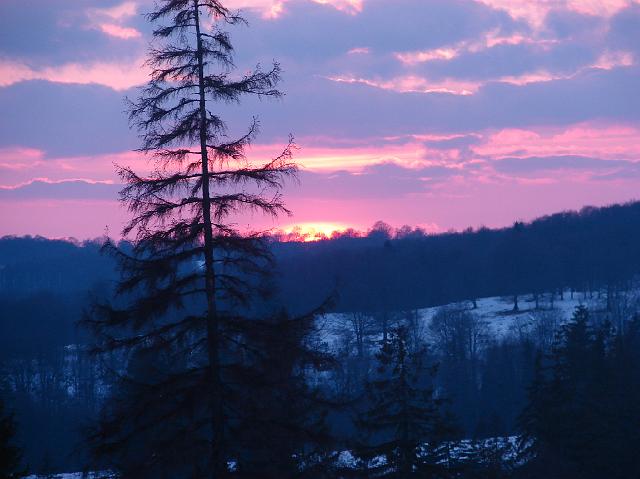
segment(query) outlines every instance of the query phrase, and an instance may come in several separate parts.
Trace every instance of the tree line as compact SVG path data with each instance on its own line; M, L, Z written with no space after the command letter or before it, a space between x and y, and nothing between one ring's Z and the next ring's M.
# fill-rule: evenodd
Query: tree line
M509 296L519 300L527 293L539 302L546 298L563 298L565 294L590 299L595 295L610 300L607 307L614 308L614 299L630 287L640 268L640 201L599 208L586 207L579 211L568 211L539 218L527 223L516 222L511 228L466 230L458 233L429 234L408 228L396 231L380 222L367 233L350 232L320 241L308 243L280 241L282 237L269 237L266 246L275 259L273 283L281 299L292 309L302 311L311 309L333 292L339 293L332 310L376 312L422 308L494 296ZM45 291L81 295L92 287L96 290L104 289L104 282L118 279L114 259L99 253L103 240L87 241L82 243L29 237L5 237L0 239L0 283L3 292L20 297ZM130 251L131 243L124 241L117 244L123 251Z
M300 310L334 289L339 291L338 310L376 312L428 307L492 296L510 296L517 311L522 295L532 293L538 303L544 295L561 298L566 294L590 298L596 295L613 300L616 295L627 289L640 269L640 202L598 208L586 207L579 211L568 211L538 218L530 222L516 222L512 227L497 229L480 228L459 232L430 235L418 229L402 228L396 232L386 224L377 224L364 236L353 232L315 243L275 243L273 247L279 266L282 295L293 300Z

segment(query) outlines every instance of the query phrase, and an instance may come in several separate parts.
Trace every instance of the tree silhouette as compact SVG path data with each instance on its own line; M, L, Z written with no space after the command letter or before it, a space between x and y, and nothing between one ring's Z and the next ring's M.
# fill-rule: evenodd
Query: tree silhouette
M637 342L634 323L629 324L630 332L613 337L609 325L595 327L590 323L588 311L582 305L576 309L572 322L563 327L558 341L546 364L539 360L535 379L530 390L529 402L521 417L521 451L526 477L611 478L636 477L639 471L637 457L630 459L638 447L639 436L634 425L638 422L637 401L637 358L628 355L628 346ZM617 369L622 361L626 370L622 375Z
M14 421L13 415L6 413L4 409L4 403L0 398L0 477L10 479L22 477L26 472L20 467L22 460L22 455L18 447L13 443L16 430L16 425Z
M437 368L425 366L425 349L409 350L407 327L399 326L391 331L387 340L383 340L378 357L379 365L377 377L368 383L368 404L358 421L360 430L364 433L358 451L362 466L371 477L392 477L403 478L413 475L420 477L446 477L450 458L446 441L450 439L455 430L448 415L443 412L443 399L436 397L430 380Z
M260 477L265 479L314 478L332 477L330 461L335 445L328 429L325 419L331 405L317 387L312 386L314 378L321 371L333 367L333 360L329 354L319 351L316 344L310 344L310 333L315 331L315 314L292 317L283 311L256 322L255 326L248 330L246 360L239 366L236 399L237 408L241 410L236 436L237 459L236 476L240 478L251 478Z
M133 239L131 251L125 251L108 242L105 248L118 258L122 279L115 290L120 299L116 305L96 304L87 323L101 339L96 352L144 350L148 356L161 355L172 367L158 369L143 378L122 376L119 380L129 384L127 401L114 402L91 437L96 455L111 458L122 457L135 441L146 441L145 453L137 456L138 470L150 477L220 477L227 472L228 450L229 405L225 395L229 363L234 361L231 345L238 341L241 318L262 291L259 279L269 271L270 255L260 233L242 233L233 226L234 216L250 209L270 215L288 214L280 194L284 178L295 175L296 167L292 162L292 139L277 158L259 165L249 161L244 153L259 129L255 117L243 136L229 141L227 123L211 109L216 102L238 102L242 96L277 97L282 94L275 88L280 76L279 64L234 78L231 39L221 26L245 23L242 17L216 0L162 0L147 17L154 25L155 44L150 50L147 63L152 68L151 78L137 100L129 102L130 123L139 130L142 142L140 150L152 160L153 171L143 176L129 167L117 167L125 185L120 197L134 216L122 232Z

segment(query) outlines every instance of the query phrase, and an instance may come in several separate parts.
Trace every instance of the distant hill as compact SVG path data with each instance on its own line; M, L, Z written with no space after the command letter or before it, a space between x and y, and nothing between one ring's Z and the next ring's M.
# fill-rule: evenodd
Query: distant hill
M337 310L356 310L368 312L422 308L483 297L510 296L515 300L524 293L539 295L546 292L562 293L570 290L584 292L605 291L609 296L626 289L640 270L640 201L601 208L587 207L578 212L568 211L542 217L528 223L516 222L511 228L467 230L459 233L428 235L414 232L394 237L384 230L373 231L365 238L346 237L313 243L287 243L274 245L280 269L281 298L290 305L300 309L319 302L334 289L338 294Z
M80 242L72 240L54 240L41 237L26 237L6 236L0 239L0 294L8 293L20 295L36 292L85 292L97 282L115 277L114 263L111 259L100 254L100 240Z
M365 236L350 234L322 241L306 243L271 241L277 261L275 280L278 302L297 311L320 304L328 295L336 295L336 310L382 311L422 308L483 297L510 296L514 299L525 293L540 294L553 291L605 291L611 294L625 289L640 270L640 201L601 208L587 207L579 211L568 211L542 217L528 223L515 223L511 228L467 230L463 232L432 235L406 229L394 232L380 224ZM7 293L15 297L43 291L69 293L87 291L117 277L113 261L99 253L99 241L77 242L31 237L5 237L0 239L0 295Z

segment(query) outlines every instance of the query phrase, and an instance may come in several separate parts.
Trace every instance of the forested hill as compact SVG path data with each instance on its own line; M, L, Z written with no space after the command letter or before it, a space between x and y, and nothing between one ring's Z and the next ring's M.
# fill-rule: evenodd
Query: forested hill
M280 290L279 297L286 306L295 309L309 308L319 303L333 292L337 293L336 309L340 310L377 311L412 309L483 297L542 293L563 290L586 291L607 290L611 293L626 288L633 277L640 272L640 202L601 208L587 207L578 212L564 212L539 218L529 223L516 223L510 228L469 230L459 233L427 235L418 230L403 229L395 232L384 225L378 225L365 236L343 235L329 240L307 243L272 241L278 267L276 280ZM29 237L5 237L0 240L0 293L14 298L44 292L81 293L90 289L103 290L104 281L114 278L116 273L111 259L99 254L99 240L82 243Z
M106 279L114 277L114 262L100 253L101 240L86 241L81 243L74 240L52 240L41 237L21 237L7 236L0 239L0 291L15 294L49 291L50 292L82 292Z
M564 212L539 218L529 223L516 222L511 228L469 230L459 233L425 235L419 231L405 230L393 236L383 227L373 230L364 238L345 237L313 243L282 243L275 245L280 266L283 297L300 308L315 303L334 288L339 294L338 310L368 312L413 309L490 296L515 296L527 293L537 294L570 290L585 292L607 290L610 294L626 288L635 275L640 273L640 201L601 208L587 207L578 212Z

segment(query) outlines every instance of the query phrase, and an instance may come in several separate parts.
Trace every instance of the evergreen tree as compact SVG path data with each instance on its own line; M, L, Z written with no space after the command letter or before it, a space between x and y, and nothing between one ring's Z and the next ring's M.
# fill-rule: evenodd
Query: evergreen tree
M0 477L10 479L22 477L26 472L21 468L22 456L19 448L14 445L16 430L16 425L12 414L7 413L4 409L4 403L0 397Z
M609 398L613 385L610 380L611 374L607 352L611 338L611 332L607 324L595 331L590 323L588 310L581 305L575 311L571 322L563 327L550 358L538 358L534 382L530 390L529 402L521 417L521 457L527 464L525 470L533 477L538 477L542 474L551 477L572 477L591 478L610 477L612 459L602 454L608 442L607 433L609 418L611 412Z
M330 355L318 351L317 345L310 340L315 327L315 313L293 318L284 311L257 322L252 328L248 328L247 347L237 375L242 381L237 388L237 408L241 410L237 446L237 472L239 477L284 479L298 477L331 477L329 461L334 447L325 422L330 403L313 384L314 377L334 364Z
M379 476L403 478L413 475L428 478L448 477L451 460L448 441L454 431L451 420L443 411L443 399L436 397L432 383L437 367L426 367L426 350L422 349L411 352L408 344L408 333L403 325L392 330L387 340L382 342L382 347L377 357L379 364L376 378L367 384L368 404L357 422L364 435L357 450L363 470L375 477Z
M279 193L284 178L295 174L297 168L291 162L292 143L277 158L264 164L251 163L244 154L259 128L255 118L244 135L230 141L225 122L213 109L215 102L238 102L243 95L277 97L280 68L276 63L267 72L261 69L233 78L232 44L221 26L245 23L241 16L228 10L219 0L161 0L147 18L154 23L156 44L150 51L151 80L136 101L130 102L130 120L142 135L141 151L149 156L154 166L150 174L142 175L127 167L118 168L125 185L120 197L134 216L122 233L133 238L130 252L109 243L105 247L117 257L123 278L116 289L119 299L116 304L96 304L87 322L101 340L96 352L143 351L148 358L158 358L152 373L143 378L121 377L119 391L127 390L127 398L116 398L108 407L89 439L95 453L109 464L127 462L129 471L139 471L122 477L223 477L228 471L233 410L230 390L240 325L250 325L244 319L262 291L261 278L270 270L270 254L259 233L241 233L234 228L234 216L248 210L274 215L287 212Z
M610 412L606 417L606 436L601 453L603 457L609 458L611 468L610 477L614 478L633 477L640 477L640 461L637 454L640 446L640 316L636 315L633 319L626 323L622 333L618 334L611 349L612 362L610 370L613 385L608 392L607 404Z

